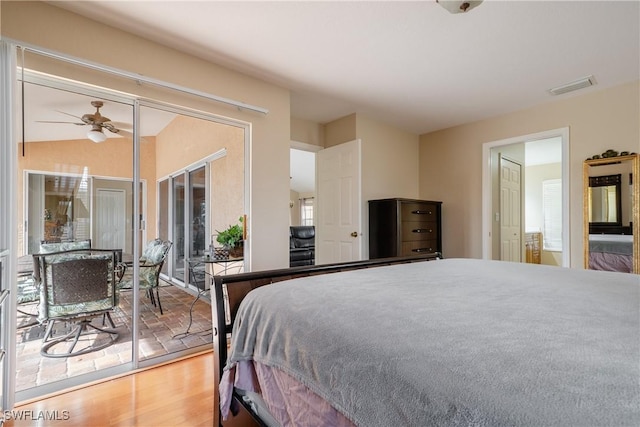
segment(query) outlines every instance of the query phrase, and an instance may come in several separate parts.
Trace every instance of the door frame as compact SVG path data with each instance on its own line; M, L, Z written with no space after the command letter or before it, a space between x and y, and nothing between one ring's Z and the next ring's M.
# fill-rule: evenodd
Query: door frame
M563 222L562 267L570 267L570 249L571 245L570 236L570 196L569 167L570 163L569 152L570 133L568 127L566 127L483 143L482 150L482 243L482 259L492 259L492 203L493 197L491 175L491 149L497 147L556 137L561 137L562 155L561 165L562 171L562 196Z

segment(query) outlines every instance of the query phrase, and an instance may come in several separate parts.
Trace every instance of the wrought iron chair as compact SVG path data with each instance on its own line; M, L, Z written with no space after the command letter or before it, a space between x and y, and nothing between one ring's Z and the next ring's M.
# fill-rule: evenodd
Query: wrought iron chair
M117 266L117 251L93 249L75 249L73 250L43 254L34 254L34 263L37 268L40 290L40 298L38 318L39 322L47 325L40 353L46 357L67 357L80 355L105 348L117 340L118 334L110 314L118 304L115 273ZM60 336L54 336L54 325L59 321L64 321L73 326L70 331ZM98 326L91 322L98 317L102 317L102 325ZM106 320L112 329L104 328ZM76 348L82 338L82 346ZM61 350L67 343L69 348Z
M154 239L147 244L139 261L139 289L145 290L153 305L159 307L160 313L163 314L163 310L160 302L159 289L160 273L167 255L172 246L172 242L159 239ZM133 286L133 269L131 265L125 265L118 285L118 289L131 289ZM155 296L153 291L155 288Z

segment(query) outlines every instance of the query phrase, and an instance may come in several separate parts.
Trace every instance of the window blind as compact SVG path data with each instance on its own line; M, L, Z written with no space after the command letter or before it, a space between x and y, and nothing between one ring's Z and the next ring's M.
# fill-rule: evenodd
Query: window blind
M562 183L561 179L552 179L542 181L543 189L543 249L550 251L562 251Z

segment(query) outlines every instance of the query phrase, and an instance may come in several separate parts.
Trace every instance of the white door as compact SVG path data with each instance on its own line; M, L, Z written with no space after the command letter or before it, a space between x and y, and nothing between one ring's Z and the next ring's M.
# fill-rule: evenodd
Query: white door
M317 204L316 237L315 241L316 251L316 264L322 264L362 260L361 209L361 144L359 139L319 151L316 156L316 200Z
M91 245L96 248L109 249L125 249L125 237L126 231L125 227L126 219L126 195L124 190L114 189L98 189L96 193L96 215L95 242Z
M500 189L501 247L501 260L517 262L521 262L521 165L500 156Z

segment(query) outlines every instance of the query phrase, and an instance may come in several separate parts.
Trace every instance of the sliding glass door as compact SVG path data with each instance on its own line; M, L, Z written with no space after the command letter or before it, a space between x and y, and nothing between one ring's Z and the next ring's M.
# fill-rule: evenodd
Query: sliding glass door
M205 167L200 167L189 172L189 203L187 211L191 233L188 257L192 258L204 255L204 252L209 240L207 237L208 228L207 223L207 187L206 171Z
M15 337L16 343L15 390L22 399L31 397L127 370L133 359L132 322L133 311L130 300L124 297L110 314L117 340L105 347L96 344L105 338L99 332L83 334L75 347L63 341L58 345L46 347L44 342L57 342L77 327L77 322L66 318L58 319L47 307L57 301L41 291L44 286L62 290L69 282L60 281L53 275L45 280L34 262L33 254L66 250L80 246L103 250L115 250L127 257L133 256L133 139L89 124L101 117L108 117L111 123L118 123L118 130L132 129L134 107L132 102L79 84L75 85L32 73L25 73L25 79L20 84L20 91L24 96L24 138L20 143L17 157L19 196L18 223L23 226L17 230L19 247L15 298L17 307ZM104 322L102 316L87 317L92 327ZM99 143L91 139L92 130L104 137ZM82 354L83 347L92 350ZM93 303L82 299L83 304Z
M211 309L208 295L190 282L188 261L202 256L210 241L213 230L224 228L246 212L245 157L249 139L247 126L201 112L175 107L176 98L189 103L188 97L177 97L169 90L145 90L145 96L155 95L159 101L142 100L135 95L138 88L135 82L125 77L103 75L100 70L76 64L61 66L56 60L25 51L14 86L24 104L11 115L20 118L23 130L16 144L16 198L0 209L5 214L16 211L17 253L10 252L7 256L18 260L18 274L10 278L12 317L17 325L8 332L15 341L15 358L8 358L16 375L9 389L21 401L211 348ZM52 358L41 354L48 327L54 337L63 337L74 321L52 322L41 310L41 278L37 280L33 260L49 244L62 248L87 243L93 249L114 250L119 254L117 293L117 305L110 313L119 338L106 347L77 356L67 355ZM144 269L150 265L150 242L157 238L169 242L170 248L155 283L147 287ZM172 105L161 102L165 98L175 101Z
M187 242L184 237L187 235L186 229L185 214L185 182L186 180L184 175L179 175L173 178L172 194L173 206L172 213L173 218L172 229L172 234L175 245L173 260L173 278L180 282L185 282L185 246Z

